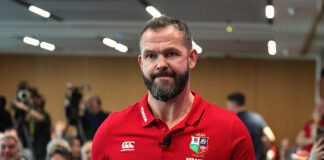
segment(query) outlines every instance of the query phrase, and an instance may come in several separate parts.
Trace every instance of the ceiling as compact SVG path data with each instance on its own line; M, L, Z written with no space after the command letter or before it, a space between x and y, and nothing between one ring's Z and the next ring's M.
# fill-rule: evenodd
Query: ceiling
M47 10L65 20L57 21L53 19L45 19L31 12L24 6L12 0L0 0L0 54L15 54L68 55L95 56L137 56L139 52L138 43L140 33L144 25L151 17L145 10L144 6L137 0L25 0L28 2ZM200 57L225 57L262 58L313 58L324 50L324 32L323 21L318 27L315 41L313 41L311 50L305 56L301 56L301 50L312 23L316 10L317 0L274 0L276 16L272 25L268 24L265 18L264 9L266 4L266 0L221 0L215 1L199 0L152 0L151 2L161 13L181 19L188 23L193 35L194 41L204 49ZM40 48L28 45L22 42L23 36L30 36L56 45L56 50L52 52L47 51ZM129 51L125 54L101 44L101 37L108 37L128 46ZM277 43L277 55L271 57L267 52L267 41L273 38ZM233 33L226 33L225 26L230 23L233 28ZM295 12L295 16L289 15L288 8L292 8Z

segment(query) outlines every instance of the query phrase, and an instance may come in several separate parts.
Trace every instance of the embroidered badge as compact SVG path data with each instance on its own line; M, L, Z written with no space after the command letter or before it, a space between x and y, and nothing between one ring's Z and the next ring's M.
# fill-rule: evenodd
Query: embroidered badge
M192 139L190 145L190 149L196 153L196 154L200 154L206 152L208 149L208 141L209 137L205 137L204 135L200 134L197 136L191 136Z

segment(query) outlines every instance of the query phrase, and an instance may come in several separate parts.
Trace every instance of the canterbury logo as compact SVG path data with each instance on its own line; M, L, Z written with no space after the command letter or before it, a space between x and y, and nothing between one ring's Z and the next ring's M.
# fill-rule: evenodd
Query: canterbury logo
M135 145L134 147L135 142L133 141L125 141L123 142L121 147L123 148L121 150L122 152L127 151L134 151L135 149Z

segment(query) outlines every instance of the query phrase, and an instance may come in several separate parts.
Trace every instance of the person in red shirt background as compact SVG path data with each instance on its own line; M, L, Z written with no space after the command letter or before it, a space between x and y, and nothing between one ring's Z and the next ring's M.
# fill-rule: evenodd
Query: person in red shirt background
M323 117L324 113L324 101L323 99L319 99L316 103L316 105L313 113L312 120L308 121L304 126L302 130L298 133L296 142L299 147L302 147L302 150L306 151L309 153L311 150L315 141L317 133L316 132L318 127L324 127L324 121Z
M251 160L255 160L252 142L248 130L234 113L213 105L204 100L198 93L190 90L190 72L196 65L198 56L197 52L192 46L192 37L187 25L181 21L167 16L162 16L149 21L143 30L140 41L140 53L138 60L142 73L145 84L148 90L148 94L139 102L118 113L112 113L103 123L99 128L95 135L92 148L91 160L114 159L135 159L146 160L150 159L155 160L159 159L192 160L225 160L230 159Z

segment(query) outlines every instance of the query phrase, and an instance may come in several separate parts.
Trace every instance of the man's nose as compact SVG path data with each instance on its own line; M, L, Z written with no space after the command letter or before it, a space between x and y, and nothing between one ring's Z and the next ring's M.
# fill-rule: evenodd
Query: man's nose
M158 63L157 65L157 69L163 71L168 69L168 64L167 59L163 56L159 56L158 60L157 64Z
M4 151L7 153L10 152L10 147L5 147Z

